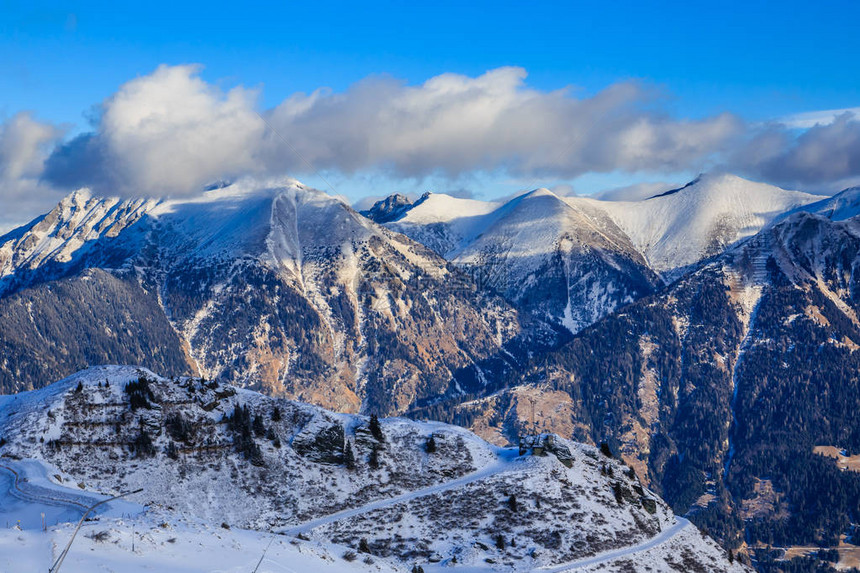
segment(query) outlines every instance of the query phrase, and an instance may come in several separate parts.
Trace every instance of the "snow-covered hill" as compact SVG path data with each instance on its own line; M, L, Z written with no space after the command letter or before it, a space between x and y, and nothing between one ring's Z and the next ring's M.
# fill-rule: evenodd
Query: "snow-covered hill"
M823 199L823 197L795 191L787 191L771 185L749 181L733 175L722 174L702 176L682 188L638 202L601 202L601 206L630 238L639 251L646 257L653 269L670 277L676 277L679 271L704 259L721 253L728 247L755 234L783 213Z
M294 549L277 539L266 570L308 548L312 559L332 559L336 571L355 569L330 556L361 550L369 551L363 570L390 567L406 570L417 563L429 571L455 564L468 570L530 570L548 565L554 571L592 567L643 570L644 564L661 570L681 562L712 571L741 571L715 544L672 516L665 504L648 491L628 468L592 448L559 439L545 443L548 455L519 455L517 449L496 449L465 430L450 425L382 419L377 431L366 417L334 414L313 406L268 397L213 381L162 378L137 367L92 368L41 390L0 398L0 464L14 469L25 458L57 469L43 474L48 487L109 493L145 488L128 501L147 505L148 513L134 521L104 515L88 528L83 546L104 554L102 560L77 548L77 565L102 563L121 571L123 558L168 564L174 558L191 570L205 570L211 559L189 563L199 537L216 534L237 550L230 563L261 554L264 540L236 527L298 535ZM41 547L35 535L0 529L0 546L13 548L35 561ZM129 523L137 523L144 534L134 555L129 550ZM69 530L61 526L49 535L62 540ZM104 552L98 551L99 542L117 545Z

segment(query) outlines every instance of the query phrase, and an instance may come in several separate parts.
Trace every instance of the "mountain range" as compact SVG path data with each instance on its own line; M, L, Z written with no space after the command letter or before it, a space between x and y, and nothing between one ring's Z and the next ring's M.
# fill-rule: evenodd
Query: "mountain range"
M538 189L504 201L479 201L429 192L416 201L394 194L360 214L338 199L289 180L258 182L247 180L216 186L196 198L161 200L99 198L84 190L69 195L53 211L0 238L0 389L6 393L31 390L95 364L135 364L171 377L191 376L350 413L395 415L457 423L499 447L518 442L520 435L544 432L606 448L631 467L644 485L731 550L751 556L760 570L779 569L767 547L854 546L860 515L860 474L840 467L825 451L848 460L860 452L860 381L854 352L860 345L857 270L860 265L860 189L849 189L831 197L790 191L724 174L707 174L678 189L636 202L601 201Z

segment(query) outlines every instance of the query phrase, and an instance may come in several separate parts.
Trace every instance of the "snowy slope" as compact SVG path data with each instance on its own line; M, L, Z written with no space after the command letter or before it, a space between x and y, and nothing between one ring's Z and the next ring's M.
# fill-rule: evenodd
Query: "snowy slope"
M126 367L92 368L46 388L0 399L0 432L8 441L0 450L0 463L17 464L20 457L43 460L58 470L43 474L50 487L109 493L144 487L128 501L147 505L147 513L134 519L102 515L85 529L82 540L68 559L72 571L97 565L110 571L159 566L181 571L211 571L216 558L222 571L249 570L271 537L237 529L302 531L303 541L276 536L263 570L273 570L291 562L301 571L322 559L336 571L406 569L417 563L428 568L455 560L467 570L530 570L542 566L565 568L591 563L605 566L643 552L658 568L678 554L659 552L664 543L679 546L696 562L716 571L743 570L741 566L730 566L714 543L691 535L682 521L676 527L671 511L618 462L603 457L593 448L557 439L550 456L519 456L517 451L495 448L461 428L395 419L381 421L382 441L370 431L366 417L333 414L312 406L267 397L214 382L190 379L168 380L141 369ZM0 528L0 547L14 549L40 567L47 561L44 535ZM238 404L249 407L250 419L261 416L261 433L241 434L229 417ZM339 556L357 548L364 537L371 554L352 563ZM70 530L60 524L47 537L64 541ZM137 382L139 399L134 409L126 385ZM347 468L343 448L354 450L355 469ZM135 553L130 553L130 526L138 531ZM257 454L246 458L248 440L256 444ZM150 453L141 445L144 432L154 447ZM437 450L428 453L426 443L432 434ZM233 549L221 562L219 545ZM372 450L378 451L378 468L369 461ZM561 464L562 453L572 458L571 468ZM505 550L496 546L499 534L505 537Z
M156 571L168 571L172 573L246 573L258 566L257 573L312 572L339 573L376 572L407 572L409 568L385 559L362 556L354 560L346 560L343 556L352 550L346 547L303 541L251 530L225 529L218 524L185 518L171 512L152 512L139 518L101 519L84 524L61 568L62 573L140 573ZM47 571L71 536L73 529L71 523L49 528L47 532L0 529L0 573Z
M652 269L673 278L682 269L721 252L738 241L753 235L782 214L824 199L824 197L753 182L728 174L705 174L682 188L640 201L610 201L579 197L563 198L571 207L584 213L602 231L607 225L600 221L608 216L648 262ZM388 226L424 243L449 259L455 259L460 251L504 216L506 205L430 194L424 202L418 202ZM556 223L548 213L545 218L534 219L534 226L551 226ZM511 201L520 201L528 193ZM521 248L527 249L531 246L526 242Z
M492 284L509 299L541 318L559 323L571 332L575 333L618 308L652 292L660 283L627 238L605 214L589 205L566 202L546 189L540 189L513 199L492 213L492 220L480 233L448 255L456 264L482 272L496 282Z
M704 175L683 188L641 201L633 202L599 202L599 206L607 212L647 259L653 269L672 277L679 271L704 259L722 252L729 246L756 233L783 213L822 199L823 197L795 191L788 191L770 185L749 181L733 175L722 174L718 175ZM576 197L571 201L582 201Z
M834 221L840 221L855 217L860 214L860 187L854 187L843 190L832 197L807 205L785 214L781 219L786 218L795 212L801 211L805 211L818 214Z

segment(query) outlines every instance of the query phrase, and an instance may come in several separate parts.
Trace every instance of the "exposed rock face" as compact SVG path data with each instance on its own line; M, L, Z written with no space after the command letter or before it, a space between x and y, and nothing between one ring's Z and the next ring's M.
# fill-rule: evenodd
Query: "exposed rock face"
M413 204L406 196L399 194L393 194L377 202L369 210L361 211L361 214L375 222L381 224L395 220L402 216Z

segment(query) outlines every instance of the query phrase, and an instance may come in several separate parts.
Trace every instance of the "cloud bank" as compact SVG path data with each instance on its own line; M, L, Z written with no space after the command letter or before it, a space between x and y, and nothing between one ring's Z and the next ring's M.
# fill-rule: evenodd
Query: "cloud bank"
M828 123L818 123L797 135L793 129L781 124L770 125L753 134L750 141L732 156L728 167L782 186L807 188L817 186L827 187L837 190L849 184L853 178L860 177L860 117L847 110Z
M0 201L25 209L41 200L45 207L61 191L88 185L101 194L167 196L194 194L213 180L249 174L304 176L317 170L351 177L374 172L390 179L456 178L475 173L495 173L504 178L563 180L594 172L654 173L696 172L717 168L787 186L821 189L860 177L860 122L852 110L795 116L764 125L749 125L730 112L698 119L678 118L667 111L660 91L639 82L618 82L595 94L582 95L571 89L543 91L527 85L525 69L511 67L498 68L476 77L444 73L415 86L387 76L370 77L339 93L322 88L309 94L295 93L270 110L259 109L258 90L236 87L226 90L201 78L199 65L161 66L148 75L132 79L101 104L91 131L62 142L63 130L19 113L0 125ZM639 188L624 191L637 196Z
M742 122L730 114L697 120L674 119L655 106L659 95L635 82L618 83L590 97L575 98L569 90L543 91L527 88L522 68L498 68L475 78L445 73L415 87L385 76L365 79L340 94L321 89L309 94L295 94L260 115L256 109L256 93L239 87L225 92L203 81L196 66L160 66L154 73L128 82L102 105L102 115L94 131L80 136L59 148L49 159L45 177L54 184L70 187L88 185L113 193L179 194L196 192L202 184L222 176L243 173L274 173L332 170L347 174L365 170L381 170L397 177L454 176L477 170L500 171L519 176L573 177L591 171L677 170L701 163L742 132Z

